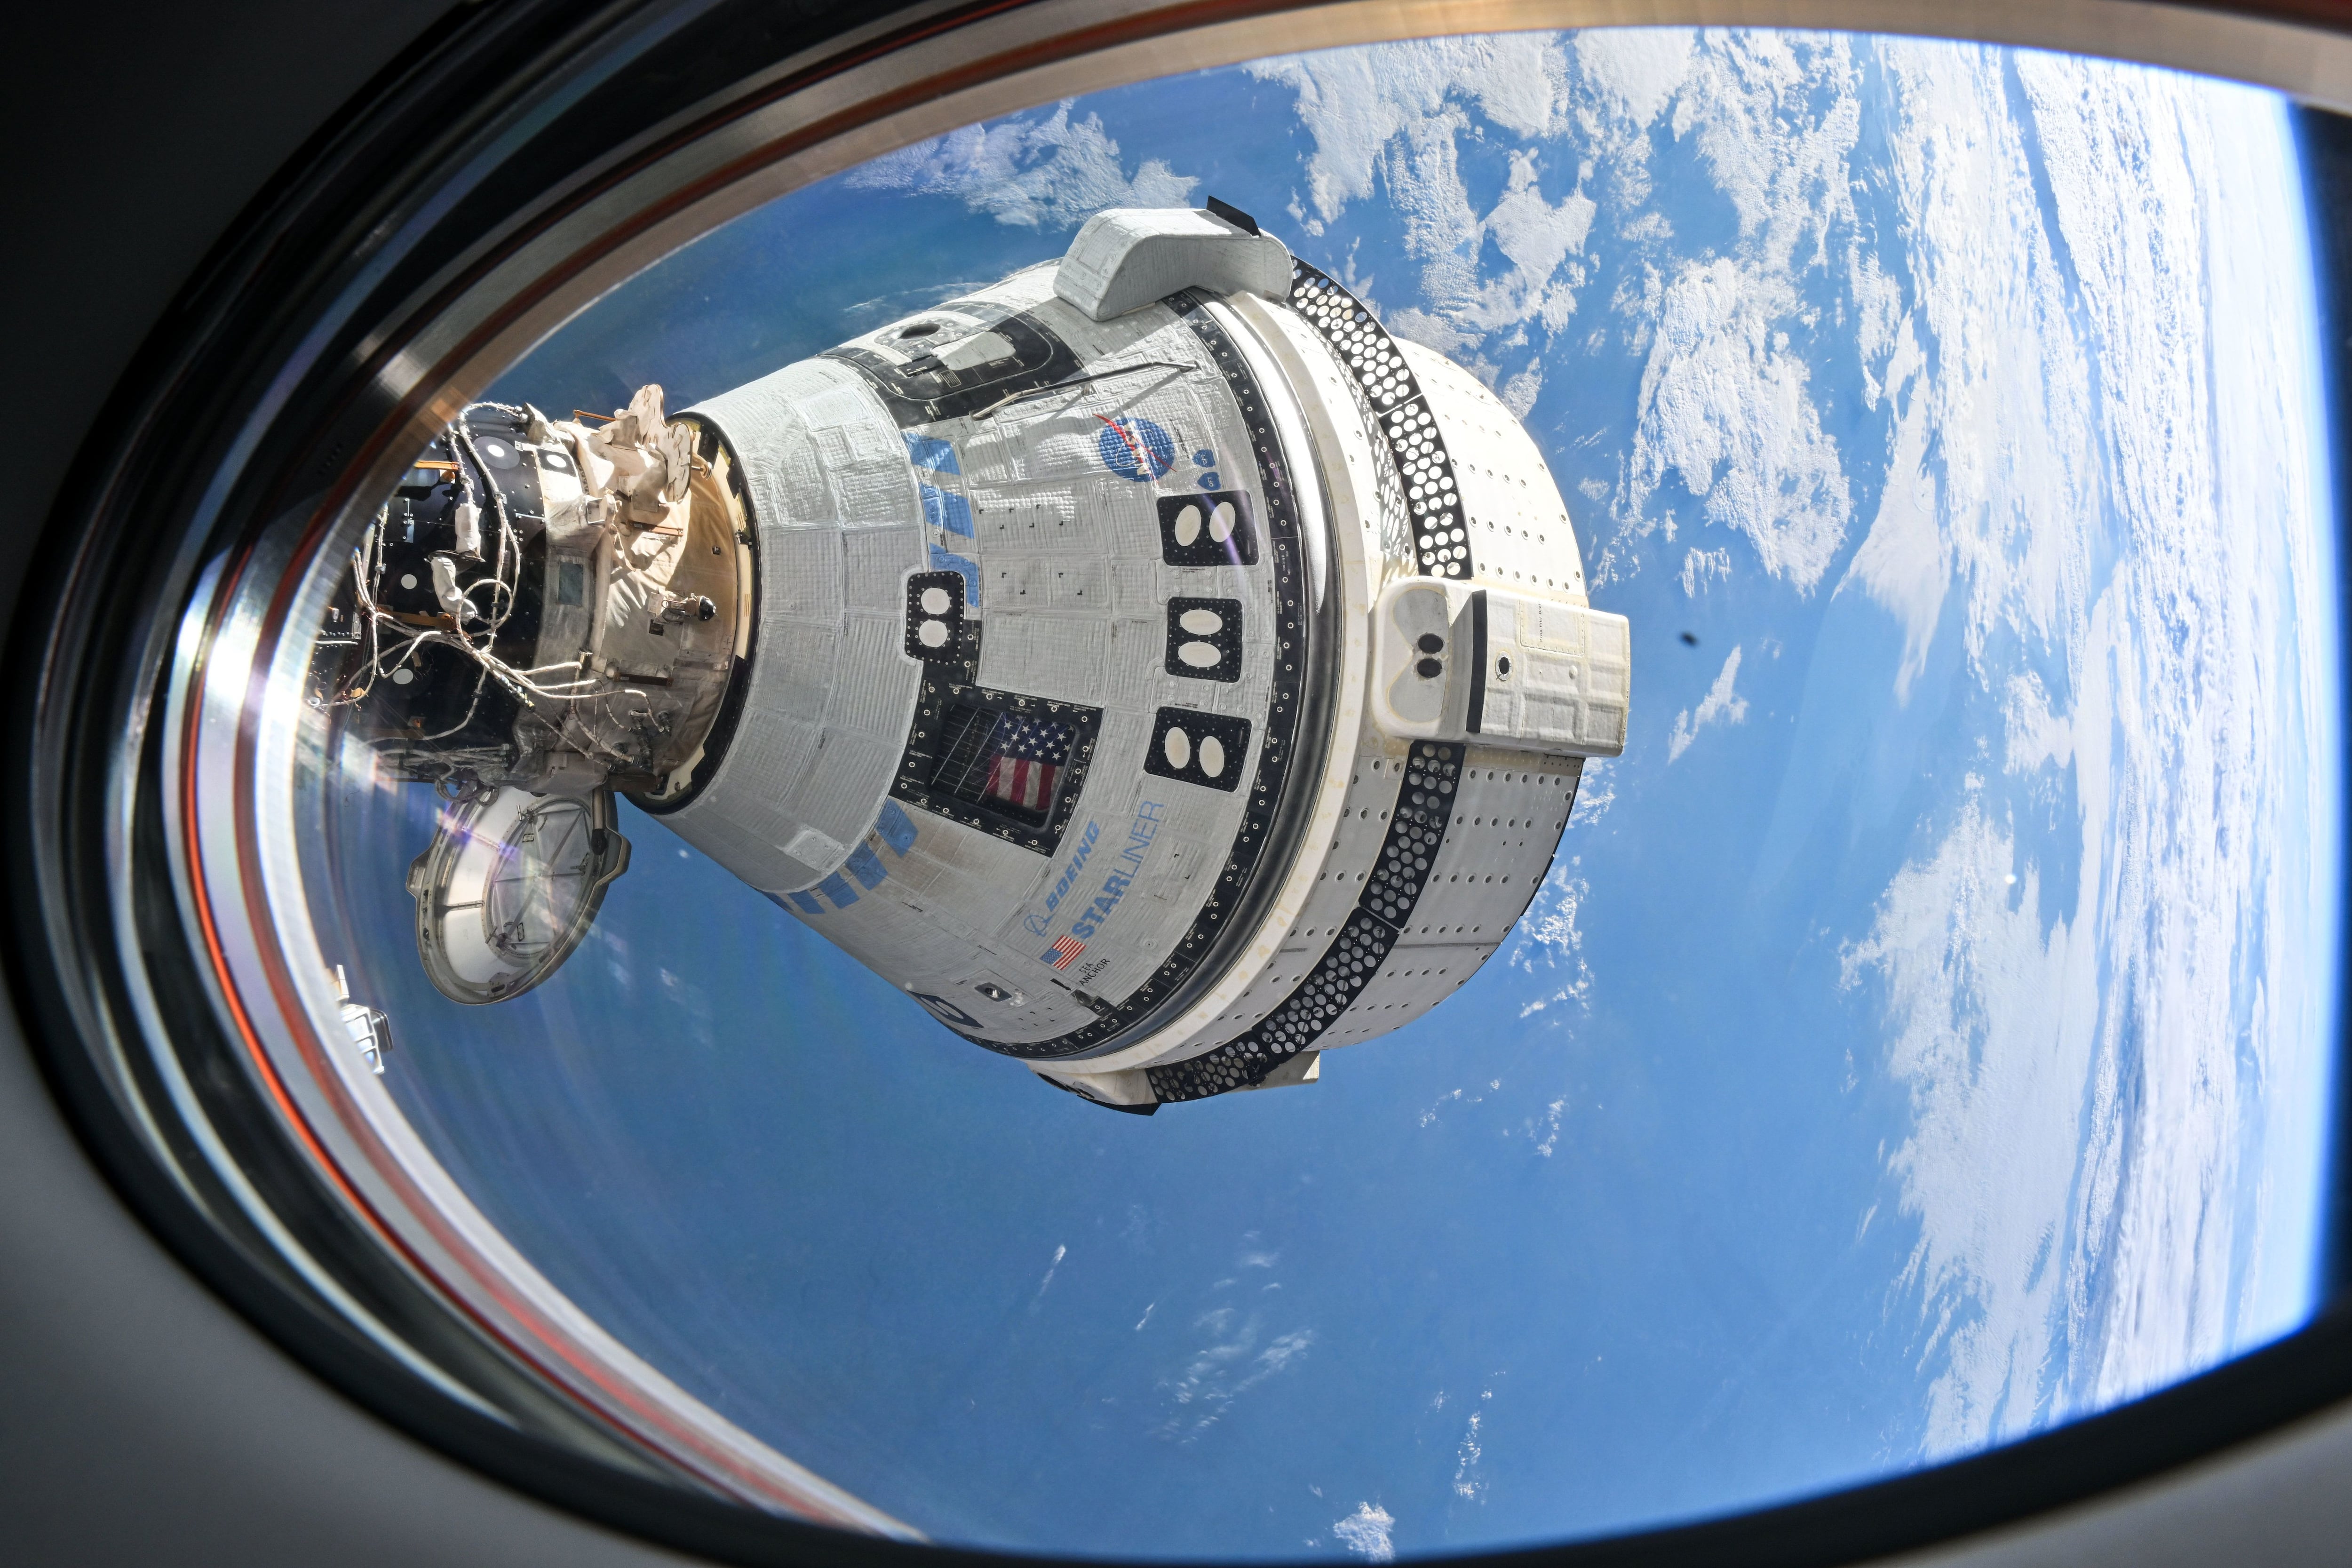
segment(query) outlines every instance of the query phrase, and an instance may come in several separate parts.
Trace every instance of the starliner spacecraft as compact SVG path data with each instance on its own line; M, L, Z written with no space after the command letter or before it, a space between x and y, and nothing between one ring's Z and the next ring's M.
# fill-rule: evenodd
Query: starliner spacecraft
M1391 336L1355 297L1233 207L1109 210L1087 221L1066 254L669 416L651 385L609 420L477 404L412 468L360 546L318 644L312 700L391 777L439 789L441 828L408 872L421 962L440 991L465 1004L506 1001L546 979L580 943L630 855L613 802L627 797L972 1041L1096 1103L1125 1110L1316 1079L1321 1051L1385 1035L1437 1005L1492 955L1539 889L1589 759L1622 751L1631 685L1627 621L1591 606L1568 509L1532 439L1480 381L1437 353Z

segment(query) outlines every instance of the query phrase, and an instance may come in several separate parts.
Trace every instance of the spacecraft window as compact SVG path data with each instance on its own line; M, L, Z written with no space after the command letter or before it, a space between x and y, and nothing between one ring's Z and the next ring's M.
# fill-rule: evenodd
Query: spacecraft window
M546 73L600 113L663 110L586 165L588 126L529 77L407 119L370 247L322 282L293 259L347 254L352 206L292 185L179 326L215 346L161 383L94 486L40 719L40 907L82 921L58 1016L106 1113L262 1296L337 1322L453 1447L644 1531L787 1521L1019 1553L1197 1560L1505 1551L1694 1522L2049 1468L2034 1458L2337 1341L2347 727L2340 535L2352 135L2265 88L2011 45L1730 27L1343 39L1331 15L1216 22L1159 79L1135 55L1040 104L1030 8L933 18L719 91L741 39L685 8ZM1152 302L1104 321L1072 304L1097 263L1155 279Z
M1057 720L1004 711L973 703L951 705L943 720L940 759L929 783L957 799L1030 825L1043 825L1051 818L1077 732L1073 725Z

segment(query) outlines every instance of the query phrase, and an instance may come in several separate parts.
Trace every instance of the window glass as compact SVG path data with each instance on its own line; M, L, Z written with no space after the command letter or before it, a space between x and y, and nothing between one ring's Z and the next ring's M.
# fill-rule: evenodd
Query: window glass
M640 274L540 345L407 474L353 559L328 562L294 839L322 965L341 966L358 1062L451 1185L560 1296L693 1403L882 1514L946 1542L1146 1557L1394 1556L1555 1540L1712 1514L1904 1471L2115 1405L2295 1329L2317 1309L2341 930L2341 626L2320 317L2294 118L2277 95L2159 70L1994 47L1856 36L1656 29L1435 39L1279 58L1092 94L916 144L773 202ZM1057 261L1108 209L1222 213L1197 305L1110 354L1001 279ZM1090 1051L1192 1006L1198 953L1238 954L1227 1014L1251 1051L1085 1078ZM1309 852L1350 886L1336 914L1267 924L1280 869ZM1247 287L1252 223L1300 260L1265 306L1215 303ZM604 781L515 784L525 731ZM781 783L718 812L706 770L750 761ZM1350 566L1340 493L1398 565ZM846 827L815 795L832 770L871 797Z

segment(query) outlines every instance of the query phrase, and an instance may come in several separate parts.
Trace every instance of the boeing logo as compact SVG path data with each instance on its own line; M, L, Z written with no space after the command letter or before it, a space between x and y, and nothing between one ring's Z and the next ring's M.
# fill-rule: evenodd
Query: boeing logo
M1090 857L1091 850L1098 837L1098 824L1090 820L1070 861L1046 899L1043 914L1024 916L1024 926L1034 935L1044 935L1050 927L1053 914L1071 889Z

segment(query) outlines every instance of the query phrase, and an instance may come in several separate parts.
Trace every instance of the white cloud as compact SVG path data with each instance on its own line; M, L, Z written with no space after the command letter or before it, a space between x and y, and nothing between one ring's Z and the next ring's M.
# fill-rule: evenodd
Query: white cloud
M1573 34L1571 47L1582 81L1612 116L1636 131L1646 130L1664 108L1687 74L1696 35L1685 28L1591 28Z
M1801 283L1807 273L1831 269L1856 242L1849 165L1860 127L1860 75L1849 40L1759 32L1707 34L1683 53L1668 123L1676 140L1690 140L1738 216L1739 241L1730 253L1649 265L1612 303L1627 321L1630 346L1646 356L1633 437L1615 517L1628 545L1659 528L1674 537L1675 514L1652 511L1670 477L1698 502L1704 521L1745 534L1768 572L1809 593L1843 547L1853 503L1843 458L1812 398L1806 347L1791 339L1815 321ZM1648 198L1647 177L1625 159L1648 144L1636 136L1621 157L1620 199L1630 205ZM1643 213L1622 225L1623 237L1666 238L1657 213ZM1630 575L1638 563L1618 560L1612 540L1601 563L1607 572Z
M2006 707L2006 770L2012 774L2028 774L2053 762L2061 767L2071 765L2074 751L2071 720L2053 711L2051 697L2040 678L2029 670L2010 679Z
M2133 552L2090 612L2083 692L2072 715L2078 794L2098 805L2112 847L2106 883L2117 1010L2132 1047L2096 1079L2081 1231L2105 1238L2097 1289L2078 1305L2098 1331L2068 1394L2095 1404L2128 1397L2282 1328L2308 1308L2308 1233L2291 1224L2267 1238L2273 1169L2311 1168L2324 1135L2307 1076L2332 1027L2312 964L2331 968L2329 863L2303 832L2305 811L2326 834L2336 693L2314 690L2328 660L2310 639L2315 606L2333 601L2311 551L2333 522L2317 482L2315 321L2302 270L2278 260L2304 242L2296 156L2281 103L2269 95L2156 71L2090 72L2083 61L2017 56L2084 316L2095 330L2102 402L2111 407L2110 497ZM2267 1247L2283 1256L2282 1295L2263 1300ZM2105 222L2074 209L2104 192L2123 196ZM2237 1161L2259 1153L2278 1167L2240 1171Z
M1579 184L1556 202L1546 201L1540 186L1549 148L1525 144L1565 129L1559 114L1570 100L1567 58L1557 36L1521 33L1340 49L1258 61L1245 68L1296 91L1297 114L1316 145L1306 168L1307 190L1295 211L1314 234L1372 192L1376 177L1405 229L1405 253L1422 264L1421 302L1386 314L1391 331L1457 357L1485 338L1533 321L1557 331L1570 316L1583 271L1572 259L1581 253L1598 209ZM1460 141L1483 134L1473 114L1523 142L1511 151L1503 192L1483 215L1474 206L1459 169ZM1483 255L1489 243L1508 266L1496 276L1486 276ZM1523 374L1511 383L1528 407L1540 383Z
M1518 1016L1524 1018L1562 1001L1589 1008L1592 977L1583 953L1584 937L1578 921L1581 902L1591 892L1587 879L1576 874L1572 859L1553 866L1516 930L1507 963L1533 975L1538 957L1549 973L1567 973L1549 995L1523 1004Z
M1953 561L1938 520L1937 484L1926 461L1933 423L1930 398L1915 391L1898 418L1877 513L1837 590L1856 584L1894 613L1905 630L1905 648L1894 684L1898 701L1906 700L1912 685L1921 672L1949 588ZM1898 397L1925 365L1909 317L1903 319L1886 374L1886 393Z
M1383 323L1392 334L1457 360L1477 346L1478 336L1461 331L1444 320L1410 305L1387 312Z
M1681 574L1681 585L1686 596L1696 597L1717 579L1727 580L1730 571L1730 557L1727 550L1708 550L1688 549L1685 554Z
M2296 1093L2328 1034L2310 971L2327 859L2303 830L2328 710L2305 684L2319 666L2294 606L2325 599L2312 550L2325 506L2313 477L2309 306L2275 257L2298 242L2293 150L2274 102L2212 83L2036 55L2000 57L1890 42L1885 48L1906 163L1895 182L1914 240L1915 320L1933 369L1889 371L1898 399L1895 480L1911 478L1909 422L1924 417L1943 459L1936 491L1905 501L1936 514L1951 586L1934 592L1917 518L1851 576L1906 624L1906 649L1958 594L1969 659L2001 718L2003 769L2015 781L2070 771L2068 864L2036 864L1987 792L1970 793L1933 848L1890 880L1869 936L1844 952L1848 982L1876 981L1893 1035L1887 1066L1912 1098L1912 1127L1887 1160L1918 1237L1906 1283L1917 1292L1931 1456L1972 1447L2147 1391L2281 1330L2308 1308L2308 1211L2280 1225L2278 1205L2321 1141ZM2011 799L2053 799L2038 784Z
M1921 1233L1904 1280L1921 1293L1926 1357L1940 1353L1944 1367L1930 1387L1926 1447L1931 1456L1954 1452L2032 1426L2052 1373L2063 1259L2053 1255L2052 1229L2067 1213L2099 998L2093 942L2064 921L2052 921L2046 940L2040 874L2026 866L2013 907L2008 878L2015 863L2013 843L1974 803L1928 859L1906 868L1889 884L1870 937L1843 954L1848 985L1874 970L1883 982L1892 1035L1887 1068L1910 1094L1913 1130L1887 1161Z
M1395 1520L1381 1507L1368 1501L1360 1503L1354 1513L1334 1524L1332 1532L1356 1554L1371 1563L1383 1563L1394 1562L1395 1554L1391 1536Z
M2117 431L2139 422L2127 383L2102 385L2065 274L2069 259L2053 247L2033 166L2035 131L2012 116L2003 54L1971 47L1886 40L1879 51L1893 91L1887 180L1911 241L1907 280L1916 306L1864 345L1865 359L1884 344L1883 390L1897 405L1880 510L1844 581L1889 609L1904 630L1905 650L1895 685L1904 694L1919 672L1953 584L1963 585L1960 638L1982 679L1989 649L2005 661L2015 638L2055 648L2080 647L2094 570L2092 538L2103 522L2100 425ZM1857 287L1878 317L1893 310L1902 281L1859 268ZM2117 192L2136 188L2129 175L2112 188L2071 190L2052 210L2080 199L2111 216ZM2087 88L2116 74L2100 65L2081 78ZM2167 289L2151 287L2144 303L2157 310Z
M1676 139L1695 135L1697 150L1738 215L1742 237L1760 272L1778 278L1829 261L1832 233L1853 222L1849 165L1859 133L1861 71L1850 37L1758 30L1712 33L1692 60L1671 121Z
M1160 1427L1161 1435L1188 1444L1217 1423L1241 1395L1283 1372L1303 1357L1318 1337L1311 1329L1298 1329L1276 1336L1260 1347L1263 1320L1259 1312L1222 1306L1201 1315L1192 1325L1208 1342L1191 1354L1178 1374L1162 1384L1176 1408Z
M1774 321L1789 301L1778 279L1728 257L1684 263L1672 278L1658 280L1650 300L1654 335L1638 396L1638 421L1621 508L1630 518L1641 516L1671 473L1701 504L1706 520L1746 535L1766 570L1806 592L1820 581L1843 541L1853 505L1836 440L1824 430L1808 391L1811 370Z
M1452 1489L1459 1499L1470 1501L1483 1500L1486 1489L1486 1481L1478 1472L1484 1451L1481 1437L1484 1412L1473 1412L1467 1418L1465 1433L1457 1448L1457 1466ZM1486 1391L1481 1395L1482 1402L1492 1401L1492 1391Z
M1255 61L1245 68L1254 76L1289 86L1297 93L1299 116L1313 136L1317 148L1307 162L1308 200L1315 216L1328 224L1350 203L1368 196L1391 142L1402 136L1427 150L1441 128L1448 140L1460 117L1455 103L1474 104L1486 117L1525 138L1539 135L1549 126L1565 68L1556 37L1519 33L1338 49Z
M1561 1119L1567 1103L1564 1096L1555 1099L1547 1105L1542 1123L1543 1136L1536 1144L1536 1152L1549 1159L1556 1150ZM1528 1129L1531 1138L1535 1130L1535 1125L1531 1121Z
M1053 1282L1059 1267L1066 1257L1067 1249L1066 1245L1056 1247L1054 1256L1041 1281L1032 1303L1032 1310L1035 1310Z
M1603 818L1618 798L1615 785L1616 771L1609 762L1589 759L1584 764L1572 811L1570 827L1592 827Z
M1496 389L1498 397L1516 417L1525 419L1533 407L1543 386L1542 362L1538 359L1530 361L1521 372Z
M1735 646L1713 683L1696 709L1679 711L1668 742L1668 760L1670 763L1685 752L1702 729L1716 723L1738 725L1744 722L1748 710L1747 700L1734 694L1734 685L1742 658L1742 647Z
M851 187L960 197L971 210L989 213L1004 225L1047 229L1073 229L1098 210L1116 205L1186 206L1199 179L1177 174L1160 159L1146 159L1130 178L1124 171L1118 146L1093 114L1073 124L1066 101L1044 120L1010 119L965 128L886 155L853 172L845 181Z

